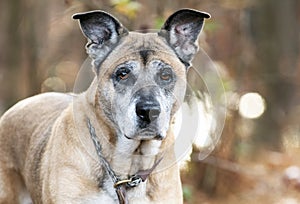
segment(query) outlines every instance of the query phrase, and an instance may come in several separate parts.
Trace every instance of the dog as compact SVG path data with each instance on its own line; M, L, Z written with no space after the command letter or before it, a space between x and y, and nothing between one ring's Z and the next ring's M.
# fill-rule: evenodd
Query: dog
M92 66L95 77L89 88L81 94L45 93L22 100L7 111L0 119L0 203L73 203L131 203L183 203L182 191L179 171L174 152L174 136L172 132L172 124L174 116L184 98L186 87L186 75L192 60L198 49L197 41L205 20L211 16L207 13L191 9L181 9L170 16L159 31L155 33L130 32L113 16L103 11L93 11L75 14L73 18L78 20L82 31L88 42L86 46L87 53L92 60Z

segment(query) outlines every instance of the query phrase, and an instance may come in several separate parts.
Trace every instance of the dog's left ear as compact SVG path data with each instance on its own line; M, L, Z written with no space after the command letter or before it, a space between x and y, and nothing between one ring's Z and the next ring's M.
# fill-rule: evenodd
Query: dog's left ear
M177 55L184 64L189 67L192 59L198 50L198 45L197 40L200 33L204 24L204 18L210 18L210 15L208 13L202 12L196 10L188 9L181 9L173 14L168 18L158 34L166 39L169 45L173 48Z
M88 39L88 43L86 46L87 52L93 60L94 67L98 74L100 64L103 60L116 45L121 37L128 34L128 30L124 27L122 25L116 18L109 14L103 11L97 11L86 12L84 13L80 13L73 15L73 19L78 19L80 24L81 29L84 35Z

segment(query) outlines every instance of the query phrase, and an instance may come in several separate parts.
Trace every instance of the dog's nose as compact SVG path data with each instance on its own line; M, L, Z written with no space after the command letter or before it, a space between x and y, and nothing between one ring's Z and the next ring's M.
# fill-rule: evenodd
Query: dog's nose
M159 104L153 103L146 103L140 102L136 104L136 113L137 115L140 119L148 124L155 120L159 117L160 112L161 112Z

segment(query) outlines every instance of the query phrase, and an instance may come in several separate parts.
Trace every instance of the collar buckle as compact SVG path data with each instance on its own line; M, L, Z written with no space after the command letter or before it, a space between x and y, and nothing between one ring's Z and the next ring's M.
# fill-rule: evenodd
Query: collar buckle
M115 183L114 186L116 188L120 186L125 184L126 186L127 187L132 188L138 186L142 181L143 183L143 179L137 175L134 175L132 176L128 179L120 180Z
M137 175L133 175L130 179L130 180L131 181L127 182L127 186L132 188L138 186L142 181L143 183L143 179Z

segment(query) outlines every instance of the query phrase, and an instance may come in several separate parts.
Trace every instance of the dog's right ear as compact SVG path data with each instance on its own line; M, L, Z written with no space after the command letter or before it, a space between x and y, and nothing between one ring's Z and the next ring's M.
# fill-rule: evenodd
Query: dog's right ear
M98 73L100 64L109 53L117 44L119 41L120 37L128 34L128 30L124 27L122 25L118 20L109 14L103 11L92 11L90 12L80 13L73 15L73 19L78 19L80 24L81 29L84 35L88 39L88 43L86 46L87 52L93 60L93 65L96 70L96 73Z

